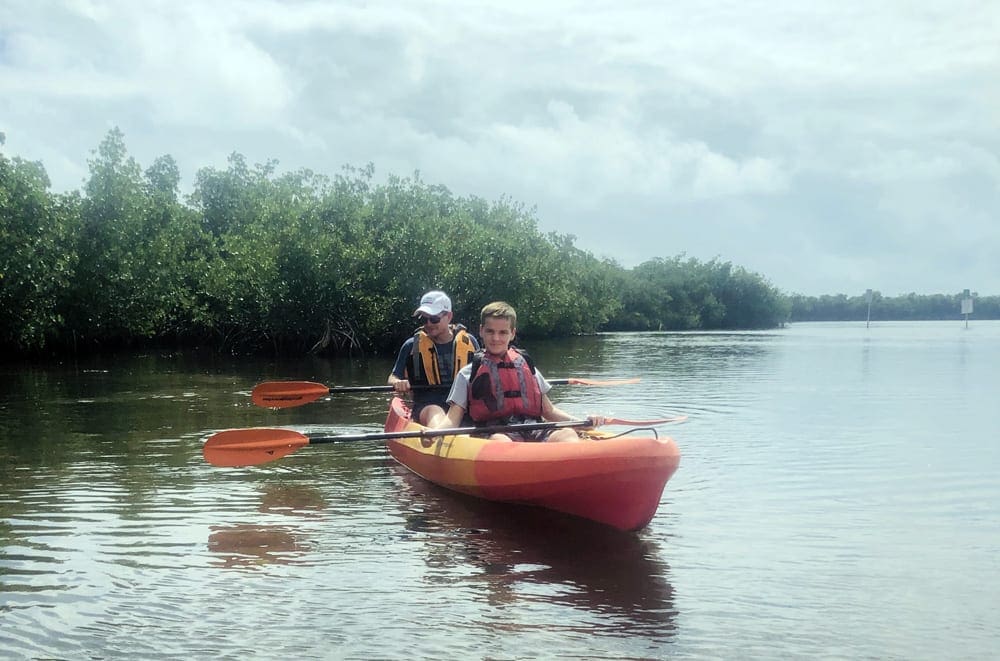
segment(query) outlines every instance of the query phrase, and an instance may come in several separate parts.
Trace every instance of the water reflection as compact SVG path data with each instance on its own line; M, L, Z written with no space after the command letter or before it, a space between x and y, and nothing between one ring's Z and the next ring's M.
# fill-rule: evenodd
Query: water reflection
M307 540L302 539L297 529L286 526L238 524L230 526L212 526L208 541L208 550L217 556L215 566L247 568L273 564L294 564L301 561L304 555L312 549Z
M493 503L450 493L397 466L396 471L400 482L397 499L409 530L426 544L427 581L455 581L483 595L490 605L499 608L519 608L533 604L570 607L595 616L589 630L611 629L618 635L634 633L661 640L673 636L676 627L673 589L667 578L670 567L660 559L659 544L642 534L624 533L569 516L534 508Z
M294 523L286 524L240 524L211 526L207 545L214 558L213 565L229 568L257 568L267 565L277 564L282 565L303 564L314 545L303 527ZM327 507L326 500L318 489L295 484L266 484L261 491L261 501L258 509L261 513L282 515L298 518L317 518Z
M318 488L299 485L278 483L280 484L268 484L263 487L259 511L266 513L276 513L300 517L314 517L323 511L327 509L327 500Z

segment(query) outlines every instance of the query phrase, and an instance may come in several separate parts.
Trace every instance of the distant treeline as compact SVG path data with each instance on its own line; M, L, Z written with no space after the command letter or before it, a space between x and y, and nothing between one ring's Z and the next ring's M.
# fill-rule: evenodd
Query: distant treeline
M961 313L961 301L967 297L962 293L951 295L936 294L932 295L920 295L913 293L896 297L884 297L877 291L872 294L870 307L866 296L827 295L816 297L790 295L791 309L790 321L853 321L870 319L874 321L903 320L951 320L965 318ZM1000 296L973 296L973 319L1000 319Z
M52 355L156 346L207 346L223 352L305 352L390 351L415 329L411 313L423 291L441 287L453 297L456 318L475 328L479 307L494 299L508 300L518 309L521 334L529 338L609 331L771 328L800 317L793 309L816 311L824 306L782 294L760 275L719 260L704 262L682 256L654 259L629 270L576 248L573 236L540 232L532 211L513 201L457 197L441 186L424 184L417 175L374 183L373 167L347 168L333 178L305 170L279 175L274 162L250 166L240 154L232 154L225 169L203 168L197 172L192 194L182 201L179 195L180 171L171 156L160 156L145 171L128 155L122 132L112 129L94 152L83 191L53 194L43 164L0 155L0 348L6 354Z

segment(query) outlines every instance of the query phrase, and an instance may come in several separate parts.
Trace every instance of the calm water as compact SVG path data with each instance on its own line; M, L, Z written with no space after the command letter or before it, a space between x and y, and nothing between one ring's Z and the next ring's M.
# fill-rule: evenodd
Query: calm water
M333 385L382 384L389 359L313 360L280 363L158 354L42 367L0 367L0 655L4 658L820 658L979 659L1000 656L1000 478L1000 323L972 321L967 330L962 323L805 324L763 333L612 335L530 347L548 376L642 377L641 384L613 388L559 387L552 398L573 413L601 412L631 419L686 413L690 422L661 429L678 440L684 457L650 526L637 535L614 533L559 515L482 503L437 490L395 466L377 441L308 447L270 465L220 470L202 462L200 445L215 429L268 425L337 433L380 430L387 399L384 393L352 394L277 413L249 404L251 386L271 378L309 379Z

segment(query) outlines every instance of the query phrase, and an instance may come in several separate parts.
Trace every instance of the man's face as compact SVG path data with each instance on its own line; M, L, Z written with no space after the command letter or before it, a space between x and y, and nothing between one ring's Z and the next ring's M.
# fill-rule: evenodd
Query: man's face
M511 324L509 320L495 317L488 317L480 328L480 336L484 344L484 349L489 353L497 355L504 353L509 347L515 336L515 331L511 328Z
M423 326L423 330L431 339L436 341L447 336L449 331L449 324L452 316L450 312L444 312L439 315L433 316L425 314L421 314L419 319Z

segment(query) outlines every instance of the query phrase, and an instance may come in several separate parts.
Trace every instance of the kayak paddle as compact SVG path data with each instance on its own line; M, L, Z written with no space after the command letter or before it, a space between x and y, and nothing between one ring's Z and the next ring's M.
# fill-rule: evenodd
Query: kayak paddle
M352 392L390 392L395 390L391 385L374 386L349 386L329 387L319 383L304 381L272 381L259 384L253 388L251 395L254 404L261 407L278 408L297 407L314 401L329 394ZM640 378L634 378L621 380L603 381L582 378L548 379L551 385L567 385L610 386L638 383ZM438 389L449 389L451 385L411 385L411 390Z
M432 438L463 434L484 434L501 433L570 427L594 427L593 422L590 418L582 420L528 423L474 427L469 427L339 435L335 436L309 435L287 429L275 428L252 428L221 431L209 436L203 447L203 455L207 462L215 466L226 467L238 467L263 464L283 457L306 445L341 442L406 438ZM686 416L639 421L605 417L604 424L642 427L683 421Z

